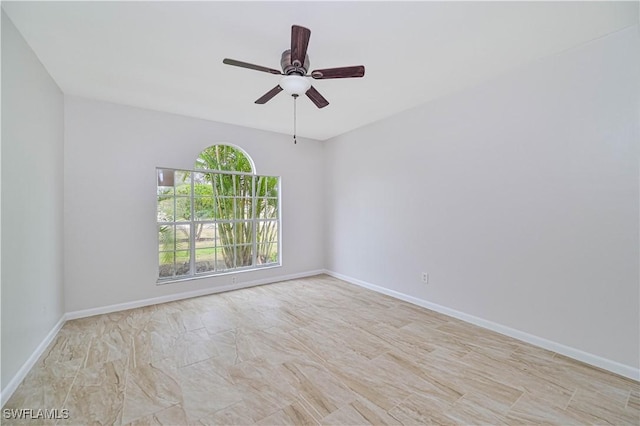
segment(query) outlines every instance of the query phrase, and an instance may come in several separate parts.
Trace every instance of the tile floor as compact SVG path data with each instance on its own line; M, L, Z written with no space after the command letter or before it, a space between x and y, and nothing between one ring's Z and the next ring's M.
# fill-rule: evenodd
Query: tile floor
M640 425L640 383L587 366L562 356L389 297L325 276L319 276L69 321L4 407L10 409L66 409L70 418L50 422L34 421L21 423L125 425L298 424L356 425L363 424L589 424ZM17 424L22 422L3 419L1 424Z

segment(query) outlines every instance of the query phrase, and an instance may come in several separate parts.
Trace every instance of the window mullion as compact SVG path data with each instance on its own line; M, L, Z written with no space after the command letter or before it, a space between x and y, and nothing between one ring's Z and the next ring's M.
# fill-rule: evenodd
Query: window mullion
M257 207L257 192L256 187L258 179L257 175L252 178L251 200L252 206L251 210L252 236L252 264L254 267L257 266L257 232L258 234L257 225L256 211Z
M236 238L238 235L238 212L236 211L238 202L238 189L236 185L236 176L230 181L233 183L231 195L231 203L233 215L232 217L233 221L233 231L231 235L233 239L233 264L232 266L235 270L238 266L238 239Z
M190 275L192 276L196 274L195 249L195 206L194 193L195 195L194 186L194 176L192 172L190 175L190 180L191 184L190 188L191 192L190 203L190 224L189 243L190 253Z
M177 260L176 262L177 256L177 221L176 216L177 200L175 186L174 182L173 192L173 196L174 212L172 229L173 233L173 271L172 275L175 277L177 274Z
M214 222L214 240L213 263L214 261L213 270L214 272L218 271L218 265L217 267L218 257L219 226L218 209L218 195L216 192L216 182L217 174L211 173L212 196L213 198L212 203L213 209L212 214L212 218Z

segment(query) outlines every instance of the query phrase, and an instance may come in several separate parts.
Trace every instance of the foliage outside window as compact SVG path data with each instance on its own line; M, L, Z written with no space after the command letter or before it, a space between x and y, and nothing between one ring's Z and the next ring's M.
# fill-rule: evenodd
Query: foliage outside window
M250 159L239 149L225 145L214 145L204 150L199 156L193 170L157 168L157 213L159 252L159 281L253 269L280 264L279 249L279 178L274 176L263 176L254 174Z

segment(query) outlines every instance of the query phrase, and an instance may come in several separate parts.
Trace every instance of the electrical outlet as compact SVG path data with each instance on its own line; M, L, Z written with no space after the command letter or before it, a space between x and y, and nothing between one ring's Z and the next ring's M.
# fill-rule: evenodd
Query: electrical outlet
M422 279L423 283L428 284L429 282L429 276L427 272L422 272Z
M232 284L236 284L237 282L237 278L236 276L232 276L231 279Z

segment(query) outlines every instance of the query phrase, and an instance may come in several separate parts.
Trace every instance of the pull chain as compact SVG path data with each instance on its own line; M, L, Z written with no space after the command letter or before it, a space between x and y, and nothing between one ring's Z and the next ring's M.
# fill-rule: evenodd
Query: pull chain
M297 132L296 127L296 123L297 119L296 114L296 103L298 95L297 94L293 94L295 95L292 95L294 100L294 121L293 136L294 144L297 144L296 133Z

